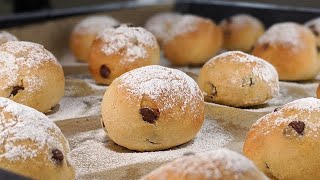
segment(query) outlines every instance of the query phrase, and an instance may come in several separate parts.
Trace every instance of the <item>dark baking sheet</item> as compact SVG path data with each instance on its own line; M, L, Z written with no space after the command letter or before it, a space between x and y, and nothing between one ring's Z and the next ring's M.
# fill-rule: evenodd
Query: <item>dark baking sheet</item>
M320 9L313 8L299 7L278 5L258 3L236 2L232 1L200 0L177 0L175 7L176 11L184 13L196 14L201 16L208 17L218 22L224 18L235 14L242 13L250 14L256 17L262 21L267 27L277 22L292 21L300 23L303 23L313 18L320 16Z

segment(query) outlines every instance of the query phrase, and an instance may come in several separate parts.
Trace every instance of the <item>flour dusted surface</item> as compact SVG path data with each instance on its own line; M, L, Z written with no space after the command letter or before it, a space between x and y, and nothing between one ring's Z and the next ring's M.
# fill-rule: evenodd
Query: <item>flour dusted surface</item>
M245 27L246 26L251 25L252 28L260 29L262 24L261 24L259 20L247 14L236 14L238 15L231 16L229 19L230 22L229 22L232 27L237 28ZM223 21L223 24L228 22L228 20L224 20L226 21Z
M80 133L68 138L72 149L71 156L75 163L76 172L79 179L87 174L96 173L126 166L131 164L148 163L161 163L181 156L185 153L192 152L197 152L210 151L222 147L232 140L232 136L214 121L212 120L206 120L202 129L196 137L195 139L190 142L169 150L153 152L134 152L121 147L113 143L110 139L106 137L105 133L102 129Z
M10 161L15 161L30 158L36 157L39 151L47 146L52 147L59 149L63 149L61 144L58 139L52 136L52 134L60 134L61 132L57 126L53 123L43 114L33 109L23 105L18 104L8 99L4 98L0 98L0 145L1 148L0 159L4 158ZM30 144L22 143L24 141L33 141Z
M18 39L13 35L5 31L0 31L0 45L8 41L17 41Z

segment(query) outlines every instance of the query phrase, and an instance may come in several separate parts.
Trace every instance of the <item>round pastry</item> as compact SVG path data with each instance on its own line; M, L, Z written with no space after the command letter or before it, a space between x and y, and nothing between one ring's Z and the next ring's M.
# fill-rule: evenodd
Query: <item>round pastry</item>
M89 58L90 50L92 43L95 39L97 35L101 33L104 29L113 27L119 25L119 22L113 18L108 16L91 16L86 18L76 25L72 31L69 44L70 44L70 48L76 58L80 61L87 62Z
M261 118L251 127L244 145L244 154L256 164L258 168L267 174L267 175L276 179L293 179L291 180L306 179L315 180L320 178L320 174L319 170L320 166L320 155L319 157L320 145L319 137L320 135L320 100L313 98L304 98L292 102L285 105L280 109Z
M54 106L59 103L60 100L64 94L64 89L65 83L64 74L62 68L54 56L41 45L35 43L19 41L10 41L0 46L0 97L4 97L9 98L17 102L31 107L43 112L47 112Z
M295 23L287 22L273 25L267 30L265 34L260 37L253 49L252 54L266 60L267 61L274 65L278 72L280 80L287 80L291 81L304 80L308 80L314 78L317 74L319 70L320 62L317 56L316 43L315 38L311 31L307 28L301 25Z
M305 26L309 28L312 31L316 38L317 48L319 54L320 52L320 18L316 18L314 19L313 19L305 23Z
M165 12L167 13L160 13L153 16L149 19L148 20L145 25L145 28L155 36L159 44L162 45L163 40L168 36L169 32L182 16L182 15L175 13Z
M253 46L257 40L264 32L264 26L262 22L256 18L250 15L244 14L239 14L232 16L223 20L220 24L220 26L223 32L224 36L223 44L223 48L229 50L238 50L246 52L248 52L252 50Z
M0 97L0 168L34 179L45 179L52 180L63 179L70 180L75 179L75 172L70 163L69 150L69 146L68 142L63 135L58 127L48 118L43 114L31 108L14 102L6 98Z
M220 179L229 180L266 180L268 179L263 173L259 171L253 163L248 159L242 155L238 153L231 151L227 149L219 149L213 151L197 154L193 154L182 157L179 158L160 167L142 178L142 180L160 180L164 179L169 180L192 180L190 179L199 180L222 180Z
M220 49L222 45L223 37L222 32L218 26L214 22L209 19L196 16L192 15L184 15L183 17L179 18L179 20L173 27L170 31L168 36L163 42L163 48L165 57L174 65L197 65L205 63L209 59L215 55Z
M151 33L140 27L130 27L123 25L119 27L114 29L113 28L107 29L101 34L97 38L93 43L90 55L89 69L93 77L98 84L102 84L109 85L114 79L118 77L124 73L129 71L133 69L148 65L159 64L160 58L160 51L155 37Z
M164 67L155 65L139 68L131 71L124 74L115 80L108 88L103 98L101 108L103 125L108 135L114 142L131 150L144 151L150 151L166 149L185 143L194 138L199 131L204 121L204 103L202 94L198 86L194 80L181 71Z
M18 39L13 35L5 31L0 31L0 45L5 43L9 41L18 41Z
M198 82L201 89L205 94L206 101L212 102L235 107L243 107L263 104L268 100L278 94L279 90L278 74L273 66L267 62L257 57L238 51L230 51L217 56L213 58L204 65L200 71Z

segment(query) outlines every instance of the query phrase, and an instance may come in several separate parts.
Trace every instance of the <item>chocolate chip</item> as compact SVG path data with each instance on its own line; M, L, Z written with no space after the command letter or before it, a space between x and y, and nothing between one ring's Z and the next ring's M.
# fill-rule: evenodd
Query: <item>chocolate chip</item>
M211 95L213 96L217 96L217 91L216 87L212 84L211 83L212 87L212 90Z
M105 65L102 65L100 68L100 73L101 77L105 78L109 78L107 77L109 76L111 72L109 68Z
M59 150L57 149L53 149L52 152L52 159L58 164L62 164L64 157L63 153Z
M14 86L13 89L10 94L9 97L12 95L13 97L17 94L19 90L24 90L24 87L22 86Z
M317 47L317 51L319 54L320 50L320 47L318 45Z
M278 107L276 108L275 108L273 112L276 112L280 110L281 108L282 107Z
M264 43L263 45L262 43L262 48L263 50L267 50L269 47L269 43Z
M105 125L103 121L101 121L103 129L104 127L105 129Z
M249 86L250 87L256 83L252 80L254 79L250 77L250 81Z
M249 51L252 52L254 50L255 46L252 46Z
M314 25L310 25L309 27L311 31L312 31L315 36L319 36L319 32L317 30L315 25L313 24Z
M153 108L145 107L140 109L140 114L142 115L142 119L147 122L150 123L155 123L155 121L159 118L160 114L159 110Z
M301 121L293 121L291 122L290 122L288 126L289 126L295 130L299 135L303 135L303 132L305 127L305 123Z

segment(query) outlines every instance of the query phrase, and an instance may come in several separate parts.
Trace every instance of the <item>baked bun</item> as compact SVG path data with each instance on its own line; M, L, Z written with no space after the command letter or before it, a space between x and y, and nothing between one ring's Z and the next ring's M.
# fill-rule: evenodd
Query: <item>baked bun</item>
M0 97L5 97L43 112L47 112L54 106L59 103L60 100L64 94L64 89L65 83L64 74L62 68L54 56L41 45L35 43L20 41L10 41L0 46Z
M58 127L48 118L43 114L31 108L14 102L8 99L0 97L0 119L1 123L0 128L0 168L34 179L61 180L70 180L75 179L75 172L70 163L69 150L69 146L68 142L63 135Z
M239 50L241 51L248 52L252 50L253 46L257 40L264 32L264 26L262 22L256 18L250 15L244 14L239 14L232 16L225 19L220 23L220 26L223 32L224 36L223 44L223 48L229 50Z
M200 71L198 82L201 89L205 94L206 101L213 102L220 104L236 107L243 107L263 104L268 100L278 94L279 90L278 74L273 66L267 62L257 57L238 51L230 51L217 56L213 58L204 65Z
M77 60L85 62L87 62L89 58L90 50L92 42L94 41L97 35L107 28L111 28L120 24L118 21L111 17L107 16L90 16L79 22L74 28L71 34L69 44L70 48Z
M159 44L162 45L162 43L164 40L169 34L169 32L173 27L179 20L179 19L183 16L177 13L165 12L167 13L159 13L149 18L145 25L145 28L155 36Z
M140 27L130 27L123 25L115 29L111 28L107 29L101 34L97 38L93 43L90 55L89 69L93 77L98 84L102 84L109 85L114 79L118 77L124 73L129 71L133 69L148 65L159 64L160 58L160 51L155 37L151 33Z
M5 31L0 31L0 45L5 43L9 41L18 41L18 39L13 35Z
M222 45L223 37L221 29L210 19L204 18L198 16L190 15L185 15L179 19L170 31L169 34L163 43L163 49L165 57L174 65L199 65L204 63L216 54L220 49Z
M320 179L320 158L319 154L320 148L320 143L319 139L320 135L320 100L313 98L304 98L292 102L285 105L276 111L265 116L260 119L251 127L244 145L244 154L256 164L258 168L259 168L268 175L276 179L284 179L297 180L306 179L313 180Z
M296 81L301 80L308 80L314 78L318 74L320 63L319 59L317 57L316 43L315 38L311 31L307 28L301 25L294 23L288 22L283 23L275 24L268 29L265 34L260 37L253 49L252 54L266 60L267 61L274 65L278 72L280 80Z
M318 18L316 18L309 21L305 23L305 26L309 28L313 33L315 35L317 47L318 52L319 54L320 48L320 17Z
M220 149L213 151L190 155L186 155L164 165L142 178L142 180L164 180L162 179L171 180L235 180L267 180L268 178L262 173L258 170L252 162L242 155L238 153L231 151L227 149Z
M103 98L101 108L103 125L108 135L114 142L131 150L144 151L150 151L166 149L185 143L194 138L199 131L204 121L204 103L202 94L198 86L194 80L181 71L164 67L155 65L139 68L131 71L124 74L115 80L108 88Z

